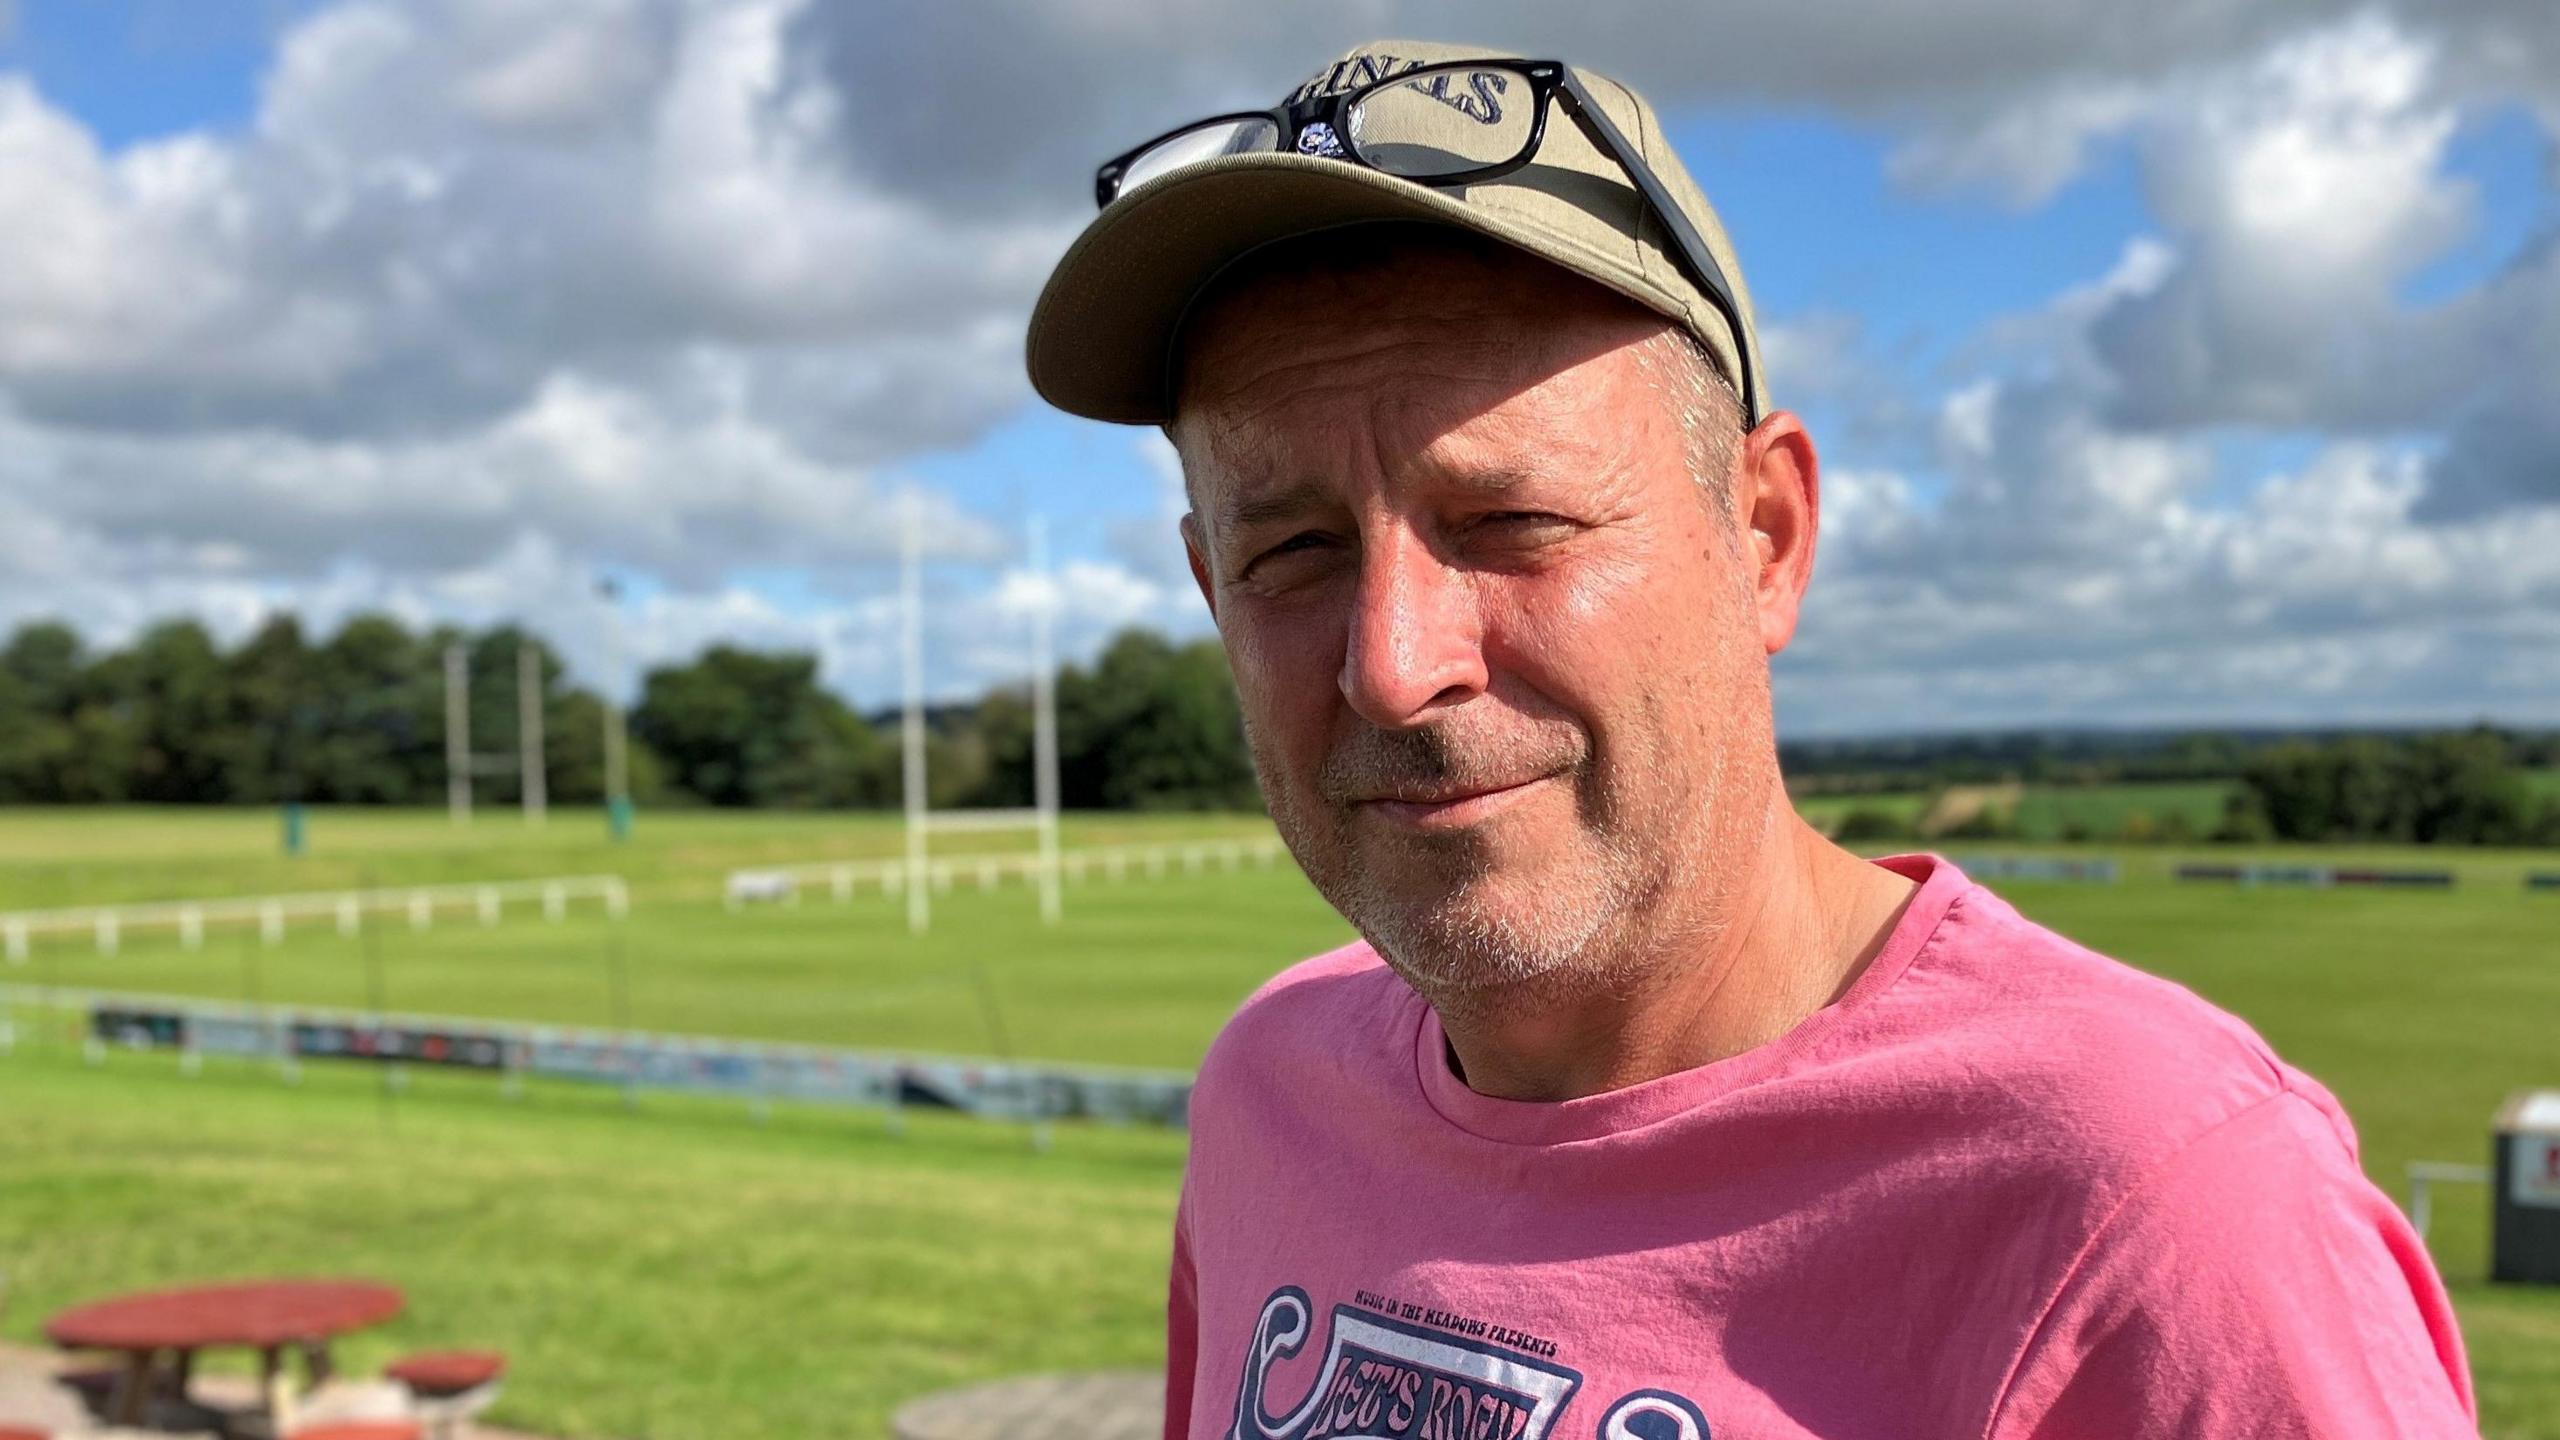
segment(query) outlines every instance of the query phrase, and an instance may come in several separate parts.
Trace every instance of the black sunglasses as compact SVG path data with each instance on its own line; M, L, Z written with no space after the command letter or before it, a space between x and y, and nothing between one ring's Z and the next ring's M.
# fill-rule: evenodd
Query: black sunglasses
M1730 283L1688 217L1571 70L1558 61L1503 59L1442 62L1409 69L1339 93L1309 97L1266 110L1231 112L1192 122L1141 144L1099 166L1095 180L1096 205L1106 208L1122 195L1175 170L1223 155L1293 151L1355 163L1428 186L1456 186L1497 178L1527 165L1539 149L1551 101L1557 100L1597 148L1623 171L1674 242L1675 256L1726 320L1741 372L1737 379L1746 430L1761 419L1746 331ZM1513 82L1525 85L1531 103L1519 106L1510 94ZM1474 123L1471 128L1452 124L1453 115Z

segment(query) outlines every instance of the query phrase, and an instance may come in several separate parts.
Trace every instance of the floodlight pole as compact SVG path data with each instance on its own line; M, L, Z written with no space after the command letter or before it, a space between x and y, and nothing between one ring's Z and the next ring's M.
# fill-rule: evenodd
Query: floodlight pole
M542 656L529 635L519 631L518 643L519 757L523 814L528 825L541 826L547 815L547 780L544 750Z
M603 707L605 784L608 809L618 816L627 810L629 803L627 752L627 715L620 703L608 697ZM616 819L616 838L621 838L621 827L628 822Z
M1057 925L1062 915L1059 868L1059 784L1052 653L1053 594L1048 573L1044 517L1034 516L1029 520L1030 565L1037 587L1034 615L1034 669L1033 678L1035 805L1037 811L1041 913L1045 924Z
M902 785L906 822L905 845L905 892L910 931L921 934L930 927L930 907L926 869L927 807L924 739L921 616L921 539L916 499L911 495L904 500L902 534L902 662L904 697L902 720Z
M628 838L632 822L627 749L628 712L617 696L616 687L622 683L625 662L619 585L609 577L598 581L598 594L607 603L609 658L602 705L604 784L609 836L618 841Z
M472 758L469 739L469 672L466 648L458 642L446 645L443 655L446 723L445 748L448 777L448 800L452 823L465 826L470 822Z

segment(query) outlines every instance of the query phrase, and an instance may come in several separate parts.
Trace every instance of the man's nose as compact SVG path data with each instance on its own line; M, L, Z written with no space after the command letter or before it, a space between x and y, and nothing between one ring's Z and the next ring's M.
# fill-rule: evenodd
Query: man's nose
M1474 585L1408 529L1390 527L1364 545L1339 685L1355 712L1381 728L1408 728L1428 722L1440 710L1483 692L1487 681Z

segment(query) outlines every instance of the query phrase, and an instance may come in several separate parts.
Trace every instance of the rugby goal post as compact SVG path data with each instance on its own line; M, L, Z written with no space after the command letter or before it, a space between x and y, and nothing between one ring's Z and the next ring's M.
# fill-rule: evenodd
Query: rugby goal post
M1053 665L1053 595L1049 584L1044 521L1036 515L1028 521L1029 567L1036 585L1032 614L1032 653L1034 804L1031 808L933 811L928 804L924 722L922 556L920 507L911 495L903 506L901 588L901 652L904 699L901 724L904 825L903 887L910 932L922 934L931 927L930 835L937 832L1034 831L1038 840L1035 879L1044 923L1054 925L1062 919L1058 830L1059 788Z
M470 738L470 666L468 645L459 641L448 643L443 652L448 809L452 824L465 827L472 819L474 775L517 773L523 817L529 825L542 826L547 814L547 767L543 732L545 699L542 676L542 651L529 630L520 630L517 657L518 734L514 753L473 753Z

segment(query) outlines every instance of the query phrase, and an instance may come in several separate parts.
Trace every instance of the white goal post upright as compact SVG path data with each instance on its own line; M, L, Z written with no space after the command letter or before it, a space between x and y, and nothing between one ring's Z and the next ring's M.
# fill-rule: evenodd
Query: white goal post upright
M902 786L905 814L905 874L906 908L911 932L922 933L930 926L929 879L926 872L927 807L922 681L921 524L917 500L910 494L904 505L902 533L902 669L904 698L902 718Z
M469 825L472 816L474 774L518 773L523 814L529 825L541 826L547 811L547 763L543 733L544 688L541 650L530 632L520 632L518 655L518 745L515 753L473 754L470 742L470 668L468 647L460 641L448 643L443 652L446 727L445 752L449 812L452 824Z
M1058 819L1060 797L1053 674L1052 595L1047 568L1045 526L1037 516L1029 524L1029 557L1034 586L1032 675L1034 806L1028 810L969 810L934 812L929 808L922 664L922 547L920 505L912 495L903 506L901 588L901 663L904 693L901 722L905 838L902 883L911 933L924 933L931 924L929 837L933 832L1032 829L1038 834L1036 874L1043 922L1056 925L1062 918Z
M518 753L522 810L528 824L539 827L547 817L547 758L544 736L544 695L542 655L528 635L519 641L517 683L519 720Z
M445 693L446 733L445 741L449 806L452 823L467 826L471 818L473 765L469 739L468 660L465 649L459 642L446 645L443 655Z
M1048 573L1045 519L1036 515L1030 518L1030 567L1038 588L1034 609L1033 730L1035 809L1037 813L1041 906L1044 923L1055 924L1063 918L1059 881L1059 783L1053 666L1053 613L1055 598Z

